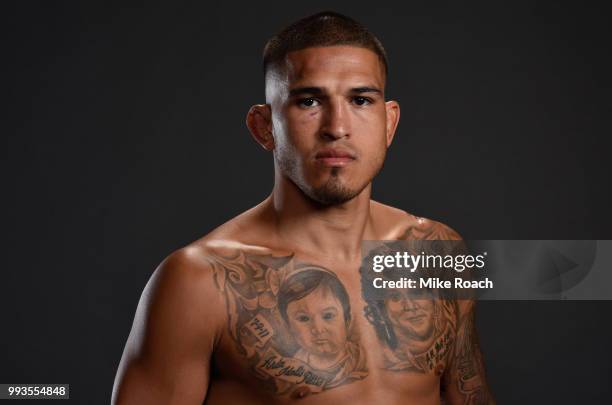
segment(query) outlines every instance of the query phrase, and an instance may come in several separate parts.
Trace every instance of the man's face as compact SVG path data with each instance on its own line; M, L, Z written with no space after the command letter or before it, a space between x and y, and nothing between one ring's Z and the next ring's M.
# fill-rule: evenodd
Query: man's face
M413 296L404 289L393 289L388 291L385 300L385 305L388 316L396 332L398 332L409 338L421 341L425 341L431 337L433 330L433 320L434 304L432 299L423 297L423 299Z
M382 65L375 53L367 49L351 46L330 46L309 48L289 53L284 68L270 71L266 79L266 98L272 109L272 128L275 145L274 153L276 170L296 184L307 196L323 204L337 204L350 200L365 188L381 168L391 139L387 126L387 110L383 92L385 79Z
M287 307L287 318L291 331L301 347L316 356L334 358L344 349L347 338L347 333L343 307L339 300L328 287L318 287L304 298L289 303Z

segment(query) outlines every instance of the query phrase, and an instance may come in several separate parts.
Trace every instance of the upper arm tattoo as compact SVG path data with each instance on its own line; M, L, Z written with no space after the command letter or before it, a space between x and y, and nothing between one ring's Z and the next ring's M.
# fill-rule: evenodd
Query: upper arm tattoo
M461 397L463 404L470 405L486 405L494 402L486 384L484 366L476 332L474 320L474 312L471 310L462 315L457 334L457 342L455 352L454 366L449 370L447 385L451 385L448 389L456 389Z
M318 266L303 264L297 265L293 256L277 257L269 255L257 255L238 251L234 257L213 256L211 261L214 271L216 285L225 297L228 315L228 330L239 352L246 360L251 370L272 392L300 397L364 378L367 374L365 359L356 329L353 325L349 298L344 286L333 272Z

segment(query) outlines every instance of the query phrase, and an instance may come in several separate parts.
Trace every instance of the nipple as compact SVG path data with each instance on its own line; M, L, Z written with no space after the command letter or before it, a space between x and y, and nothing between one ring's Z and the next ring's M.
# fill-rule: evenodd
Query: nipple
M291 395L292 399L300 399L306 397L311 394L311 389L305 386L302 386L295 389Z

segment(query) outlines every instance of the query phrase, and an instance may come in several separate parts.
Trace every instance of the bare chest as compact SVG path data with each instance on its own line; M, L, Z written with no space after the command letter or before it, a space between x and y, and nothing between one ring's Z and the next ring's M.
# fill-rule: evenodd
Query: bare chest
M297 260L293 256L279 257L236 252L236 256L216 258L214 263L215 281L225 301L227 325L215 354L216 366L220 372L258 387L273 395L297 397L334 390L341 387L393 384L395 390L415 389L413 382L424 384L427 391L436 386L450 358L455 337L455 309L451 303L411 294L407 291L375 289L358 269L330 268Z

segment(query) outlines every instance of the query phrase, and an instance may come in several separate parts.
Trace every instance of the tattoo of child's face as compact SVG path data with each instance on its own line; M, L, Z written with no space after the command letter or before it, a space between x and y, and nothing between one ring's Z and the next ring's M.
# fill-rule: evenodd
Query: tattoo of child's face
M351 307L346 289L333 272L317 266L297 264L292 256L280 257L257 255L239 252L233 257L215 256L211 259L218 288L224 293L228 311L228 329L241 355L245 358L254 374L276 393L302 396L332 388L367 377L367 368L358 335L352 325Z

